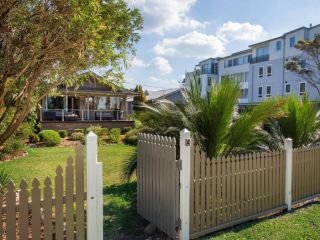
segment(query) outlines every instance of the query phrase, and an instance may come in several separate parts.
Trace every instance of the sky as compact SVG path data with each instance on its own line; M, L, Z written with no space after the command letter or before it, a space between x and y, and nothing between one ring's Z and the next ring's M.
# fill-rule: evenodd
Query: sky
M247 49L250 44L278 36L299 27L320 24L319 5L319 0L202 0L127 0L130 6L138 8L144 19L144 29L140 34L141 38L136 47L136 56L131 58L129 67L125 72L125 87L134 88L136 84L142 85L144 90L158 90L178 87L184 76L185 72L192 71L195 65L200 61L210 57L222 57L238 51Z

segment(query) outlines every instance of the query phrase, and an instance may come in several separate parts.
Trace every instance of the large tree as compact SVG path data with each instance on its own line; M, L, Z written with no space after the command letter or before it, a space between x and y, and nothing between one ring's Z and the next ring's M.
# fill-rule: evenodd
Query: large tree
M317 91L320 96L320 34L316 34L314 40L300 40L294 47L302 51L302 56L293 58L285 65L286 69L296 73L317 90Z
M134 45L139 39L138 31L142 28L142 19L137 9L131 8L122 0L42 0L0 0L0 146L11 136L29 112L33 110L39 100L55 88L61 83L70 85L79 83L79 71L97 67L105 66L105 81L114 81L122 78L122 66L126 66L126 59L135 53Z

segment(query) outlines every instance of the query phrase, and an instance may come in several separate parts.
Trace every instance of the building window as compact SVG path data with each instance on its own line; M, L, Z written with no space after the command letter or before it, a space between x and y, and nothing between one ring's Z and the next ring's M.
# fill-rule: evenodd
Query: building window
M268 47L261 47L263 48L258 48L256 51L256 57L260 57L268 55Z
M259 67L258 73L258 77L261 78L263 77L263 67Z
M281 50L281 44L282 46L281 40L278 40L276 43L276 50L279 51Z
M307 63L306 59L301 59L303 60L300 60L299 64L301 68L306 68Z
M285 93L287 94L291 93L291 85L290 84L286 84L285 87Z
M266 91L266 97L271 97L271 93L272 95L271 90L271 86L267 86Z
M47 108L50 109L64 109L64 98L59 96L55 97L49 97L48 95L47 100Z
M229 60L228 61L228 67L232 67L232 59L231 59Z
M234 58L233 61L233 66L235 66L239 65L238 62L238 58Z
M261 98L262 98L263 90L263 88L262 87L258 87L258 97Z
M244 57L239 57L238 59L239 65L245 64L244 63Z
M210 77L208 77L208 86L211 86L212 84L212 78Z
M201 73L204 74L210 74L211 72L211 65L209 64L203 64L201 67Z
M296 42L295 37L291 37L290 40L290 48L293 48L295 45L295 40Z
M272 75L272 66L270 65L268 66L267 67L267 77L273 76Z
M306 83L302 82L301 84L300 82L300 88L299 89L300 95L304 95L306 91Z
M224 62L224 68L227 68L228 66L228 61L226 59Z

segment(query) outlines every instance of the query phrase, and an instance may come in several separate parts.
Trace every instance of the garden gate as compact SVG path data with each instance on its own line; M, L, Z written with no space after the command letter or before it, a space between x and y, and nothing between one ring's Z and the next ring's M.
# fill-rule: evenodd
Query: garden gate
M13 240L16 239L30 239L37 240L44 239L49 240L54 239L81 240L85 240L85 201L87 198L87 239L93 239L102 240L103 236L102 223L103 210L102 205L102 164L97 162L97 136L90 132L87 136L87 175L85 179L84 170L84 162L83 147L79 144L76 148L75 162L72 157L68 157L65 171L60 165L56 169L56 175L54 179L47 177L44 181L44 188L40 188L40 181L35 177L32 182L32 189L29 190L28 183L24 180L21 181L19 186L15 186L14 182L10 181L7 186L7 190L5 194L0 196L0 219L1 223L0 232L1 239ZM85 192L85 180L87 181L87 192Z
M315 147L292 149L292 139L286 139L284 149L271 152L258 152L249 154L228 156L209 159L198 147L193 144L188 131L183 129L180 133L180 160L176 160L175 139L148 134L140 134L138 138L138 213L173 238L178 238L183 240L196 238L216 231L286 209L291 211L291 205L320 196L320 146Z

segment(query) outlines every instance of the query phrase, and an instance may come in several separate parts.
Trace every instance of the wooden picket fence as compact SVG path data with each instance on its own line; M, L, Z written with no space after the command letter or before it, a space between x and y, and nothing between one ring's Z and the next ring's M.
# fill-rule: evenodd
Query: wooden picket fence
M232 155L227 157L207 158L205 153L192 143L190 132L185 129L180 132L180 160L175 159L175 143L174 139L148 134L140 134L138 138L138 212L149 221L173 238L177 237L184 240L197 238L206 234L284 210L290 211L292 205L320 196L320 146L304 148L292 149L292 139L285 139L283 150L268 152L258 152L240 155ZM180 182L176 179L180 178Z
M295 202L303 200L314 196L320 193L320 146L316 146L314 147L293 149L293 155L292 184L292 200Z
M179 172L176 166L176 142L174 138L160 136L149 134L138 134L138 150L137 155L138 159L137 172L138 180L137 209L139 214L149 221L155 224L161 230L167 233L170 237L175 238L176 236L176 227L179 214Z
M206 154L200 151L198 147L191 146L190 205L190 237L195 238L220 229L256 218L260 215L265 215L269 211L282 209L286 208L284 200L285 178L285 153L283 150L279 151L248 154L214 158L210 159L206 158Z
M16 239L30 239L37 240L44 239L49 240L54 239L81 240L85 239L85 228L84 207L86 194L84 191L84 164L83 147L80 145L76 147L75 167L73 158L71 156L67 159L67 163L64 174L61 166L56 167L56 175L54 180L48 177L44 181L44 187L41 188L39 179L34 178L32 182L32 189L29 191L28 183L23 179L18 187L11 180L7 186L7 192L0 196L0 219L1 223L0 232L1 239L13 240ZM54 190L52 185L54 181Z

